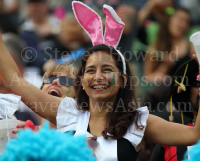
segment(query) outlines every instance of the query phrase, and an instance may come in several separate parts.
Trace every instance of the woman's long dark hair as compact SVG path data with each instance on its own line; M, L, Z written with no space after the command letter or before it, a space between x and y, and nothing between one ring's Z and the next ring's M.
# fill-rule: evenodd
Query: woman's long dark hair
M160 28L158 33L157 38L155 45L156 50L161 51L167 52L170 53L172 49L172 36L169 29L169 23L171 16L166 13L162 16L164 17L161 23ZM177 7L176 9L175 7L175 12L179 11L183 11L186 12L189 16L190 14L190 12L186 9L181 7Z
M122 89L120 88L115 102L114 103L113 107L112 112L108 112L106 118L106 127L102 132L103 137L106 139L110 138L113 139L117 139L121 138L126 134L128 129L133 122L134 122L136 126L138 129L142 129L144 127L138 125L138 122L140 118L140 114L137 110L136 112L137 104L135 93L135 90L132 73L127 62L126 63L126 72L128 75L128 81L126 87ZM77 102L78 108L79 110L88 111L90 107L83 107L83 103L86 103L86 105L89 105L89 98L88 96L81 85L76 85L77 84L81 82L81 77L84 75L86 63L90 55L96 52L105 52L112 55L116 62L116 66L118 67L119 71L123 71L123 66L121 57L119 55L116 50L112 47L108 47L107 45L102 44L93 47L86 51L83 56L82 60L82 64L78 72L77 79L75 80L75 87Z
M166 54L170 54L172 51L173 46L172 42L173 38L172 34L170 33L169 26L169 22L171 18L172 15L168 15L167 13L163 12L163 19L160 24L160 28L158 32L157 38L154 46L157 51L159 51L160 55L161 58L164 53L164 55ZM179 8L175 8L175 12L179 11L183 11L187 13L188 14L190 14L188 10L187 9L178 7ZM154 61L153 66L154 70L164 61Z

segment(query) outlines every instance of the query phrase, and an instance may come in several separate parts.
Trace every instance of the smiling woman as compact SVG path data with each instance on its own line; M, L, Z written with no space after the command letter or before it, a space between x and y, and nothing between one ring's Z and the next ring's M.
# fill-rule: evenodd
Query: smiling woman
M55 65L48 69L43 76L43 82L40 88L41 90L50 95L55 96L61 98L65 98L66 96L68 97L75 98L74 81L76 77L77 73L77 69L71 64L72 65L59 64L61 65ZM22 122L16 126L18 126L18 128L13 131L13 133L17 133L21 130L26 126L26 122ZM42 124L44 123L45 119L44 119L39 116L38 119L40 119ZM50 127L52 128L56 128L56 125L52 123L50 123Z
M72 65L66 65L62 64L60 65L56 65L47 70L43 77L43 83L40 89L51 95L63 98L67 96L70 97L75 98L75 93L73 85L74 83L75 77L76 79L77 69Z
M146 107L140 108L137 109L137 104L134 92L134 83L133 83L131 71L127 62L125 60L125 67L121 57L118 53L115 48L104 44L97 45L87 50L84 54L82 60L82 64L77 75L75 82L77 84L82 81L82 85L75 86L76 96L76 102L73 100L66 97L61 103L58 108L57 119L57 129L63 132L71 130L75 131L75 136L85 134L89 138L96 140L98 146L95 148L95 154L99 160L135 160L138 154L135 149L142 140L148 116L148 111ZM111 147L113 153L110 153ZM101 60L103 56L104 61ZM77 108L73 108L77 105Z
M136 98L134 92L135 86L134 88L131 71L127 63L126 64L126 74L123 74L123 65L120 56L116 50L112 47L102 44L103 45L98 45L91 48L84 54L82 61L82 65L79 70L77 77L76 82L82 81L82 86L75 86L77 102L79 108L86 111L90 110L95 111L97 104L101 107L100 112L105 113L106 117L106 123L107 128L103 128L102 132L97 135L102 135L106 138L118 139L125 135L129 126L131 125L134 119L139 120L139 114L136 110L137 106ZM84 102L90 106L85 107L82 103ZM110 108L108 113L108 107L105 106L109 104ZM131 104L133 100L136 104L135 105ZM102 61L101 60L102 57L107 58ZM95 61L91 61L95 58ZM127 111L133 111L130 113ZM111 111L116 111L112 113ZM120 104L120 107L117 106Z
M104 5L103 10L106 15L106 31L103 38L102 26L100 17L92 10L81 2L73 1L73 7L76 18L90 36L94 46L84 53L82 61L82 65L79 70L78 75L74 83L77 100L69 97L61 98L52 96L42 91L31 85L27 86L27 83L20 75L16 65L6 49L2 40L0 40L0 74L2 75L5 85L10 87L15 94L22 96L22 101L29 103L31 109L40 115L45 118L49 118L52 123L57 123L57 129L63 132L74 131L74 135L86 135L87 139L97 142L91 144L97 159L103 161L136 161L138 152L143 146L145 142L151 142L166 145L190 145L195 143L200 137L200 114L198 114L195 128L168 122L155 116L149 114L147 107L143 107L137 108L137 103L135 98L135 94L133 78L128 64L125 60L123 56L116 48L121 36L124 26L124 24L111 6ZM17 82L13 82L12 86L8 86L12 81L14 75L20 80ZM62 82L60 78L54 80L57 84ZM19 82L22 86L17 86Z
M62 65L55 65L46 71L44 75L43 76L43 83L40 89L50 95L62 98L68 97L75 98L75 92L73 84L77 74L77 70L72 64L70 65L60 64ZM56 125L52 123L50 123L50 127L52 128L56 128ZM44 123L44 119L40 118L42 119L42 124ZM22 124L25 126L26 126L24 123ZM21 127L20 124L19 126Z

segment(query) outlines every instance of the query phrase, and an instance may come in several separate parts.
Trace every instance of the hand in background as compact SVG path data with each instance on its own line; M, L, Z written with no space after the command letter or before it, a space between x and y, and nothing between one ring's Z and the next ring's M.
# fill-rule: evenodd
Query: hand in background
M193 54L192 56L198 63L198 59L196 54Z
M152 9L164 9L166 5L166 4L164 0L148 0L147 3L148 7Z
M17 134L20 132L18 131L25 130L27 128L31 128L32 130L36 132L40 130L40 127L38 126L34 126L34 124L29 120L25 122L22 121L17 125L15 130L12 131L13 134Z

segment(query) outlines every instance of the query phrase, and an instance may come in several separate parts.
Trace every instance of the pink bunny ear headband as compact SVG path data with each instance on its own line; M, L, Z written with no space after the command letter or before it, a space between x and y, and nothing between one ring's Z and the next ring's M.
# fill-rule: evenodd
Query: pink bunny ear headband
M124 56L122 55L120 51L116 49L121 38L125 24L122 22L120 18L112 7L107 5L103 5L103 11L106 15L106 26L104 35L103 36L103 31L102 22L100 16L93 10L83 3L77 1L73 1L72 3L72 7L76 18L79 23L91 39L93 46L101 44L103 44L114 47L120 56L122 60L123 66L123 73L126 74L126 65Z

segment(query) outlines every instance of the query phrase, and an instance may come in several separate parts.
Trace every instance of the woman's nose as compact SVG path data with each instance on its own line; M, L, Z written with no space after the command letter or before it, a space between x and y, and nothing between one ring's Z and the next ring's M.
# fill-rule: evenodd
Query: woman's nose
M103 80L103 77L101 72L99 71L97 71L95 75L94 80L99 81Z
M52 85L55 85L60 86L59 78L55 79L54 79L52 83Z

